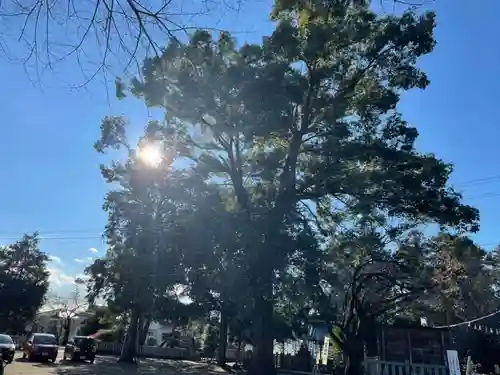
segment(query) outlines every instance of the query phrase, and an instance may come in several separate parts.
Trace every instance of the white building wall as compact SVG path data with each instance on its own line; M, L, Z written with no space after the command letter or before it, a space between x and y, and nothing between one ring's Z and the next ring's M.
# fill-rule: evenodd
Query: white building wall
M171 335L174 327L173 325L163 325L157 322L151 322L148 332L148 336L144 345L148 345L148 339L154 339L149 341L150 346L157 346L166 340L166 336ZM43 332L47 333L52 331L55 329L57 333L63 335L62 322L62 318L55 318L53 312L42 313L37 316L37 332ZM86 317L84 313L82 316L76 316L72 318L70 326L69 339L77 335L80 328L85 322Z
M52 310L49 312L43 312L38 314L36 320L36 324L34 328L35 332L46 333L52 333L61 336L60 339L64 335L63 322L63 318L61 317L57 318ZM82 313L82 316L78 315L71 318L69 333L69 339L77 335L80 328L84 323L86 318L85 313Z
M148 336L144 345L148 345L155 346L159 345L167 338L164 336L172 334L173 330L173 325L162 325L157 322L152 322L149 328L148 332ZM156 342L156 344L152 345L154 341L149 339L154 339Z
M84 323L85 321L85 317L81 317L77 316L73 318L72 317L69 332L69 338L71 338L77 335L80 328Z

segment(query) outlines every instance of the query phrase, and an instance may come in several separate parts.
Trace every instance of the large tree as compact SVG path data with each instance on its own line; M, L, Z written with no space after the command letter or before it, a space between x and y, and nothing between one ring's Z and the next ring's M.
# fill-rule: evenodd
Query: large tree
M273 288L279 275L288 270L291 258L302 250L293 245L297 235L310 227L310 220L319 217L333 228L344 212L371 215L383 215L392 220L409 220L420 223L431 221L465 230L477 230L478 212L460 203L460 195L445 185L452 168L431 154L420 154L414 146L418 131L406 123L396 109L401 91L428 86L427 76L415 66L419 57L431 52L434 46L435 14L406 12L400 16L378 16L365 6L352 6L345 1L321 2L277 1L272 13L277 29L260 45L245 45L237 48L231 36L223 32L216 40L207 32L196 32L186 44L173 40L166 47L161 57L145 60L141 77L132 82L131 92L150 105L166 108L165 133L175 142L175 150L189 160L194 171L205 176L207 183L226 185L238 214L237 226L248 265L250 286L254 301L253 330L255 349L251 374L269 374L273 372L272 343ZM193 136L201 129L202 137Z
M37 233L24 235L18 242L0 248L0 301L0 331L16 334L24 333L26 324L33 320L38 309L43 305L49 285L49 273L47 269L48 256L39 249L39 241Z
M312 292L314 310L318 316L329 325L331 336L338 348L342 350L345 360L345 374L361 374L365 347L372 353L376 340L373 335L377 325L391 322L397 317L405 316L414 302L424 296L432 287L429 275L429 267L422 262L425 256L419 241L419 233L411 231L402 235L397 239L387 238L388 233L381 233L379 224L375 227L366 227L363 222L361 228L357 225L336 234L331 240L326 254L319 270L319 280Z
M206 197L190 221L183 221L187 232L197 234L185 242L186 246L184 250L184 263L189 284L189 294L193 301L203 307L207 315L216 311L219 317L217 355L217 360L220 366L225 365L227 344L230 329L237 331L236 335L241 339L241 328L248 320L245 314L252 303L252 296L249 292L249 279L247 258L242 241L245 238L241 232L245 228L236 224L240 219L230 194L224 186L212 186L208 184L205 188L213 192L210 198Z
M247 295L248 285L244 264L240 258L241 247L238 240L239 234L235 229L231 220L233 215L223 210L221 204L212 206L210 210L205 211L208 215L203 215L196 218L200 225L196 225L190 228L196 234L195 241L191 241L186 257L187 274L190 287L190 297L198 304L204 307L205 313L209 314L213 311L217 311L219 318L217 361L219 365L224 366L226 362L226 354L228 335L228 329L230 321L235 319L238 312L244 309Z
M191 193L203 191L200 181L183 171L177 171L171 167L176 158L176 152L173 147L174 141L162 142L161 127L157 122L150 122L136 148L132 147L125 133L125 123L119 119L107 118L103 121L101 137L94 147L101 153L109 149L124 148L127 152L125 161L114 161L108 166L101 166L102 174L108 183L113 184L113 188L106 197L104 208L109 214L106 232L109 247L105 257L94 262L86 271L91 277L89 287L89 297L92 301L101 294L113 308L128 314L129 326L127 337L121 356L121 361L130 361L134 359L136 343L143 343L151 321L170 318L168 309L178 304L178 288L187 282L183 261L183 249L191 243L186 224L194 214L195 205L190 204ZM200 202L208 196L200 193Z

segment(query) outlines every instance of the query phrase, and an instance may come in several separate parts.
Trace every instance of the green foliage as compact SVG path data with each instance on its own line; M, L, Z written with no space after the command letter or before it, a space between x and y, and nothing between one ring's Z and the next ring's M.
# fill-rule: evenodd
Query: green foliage
M408 231L430 222L462 232L478 230L478 210L461 203L461 196L446 184L453 167L430 154L419 153L414 146L418 133L396 109L402 91L428 86L428 78L416 65L419 58L433 51L435 15L429 12L418 15L408 10L400 16L378 16L365 5L342 1L329 2L284 0L276 2L272 16L276 22L276 30L259 45L238 45L227 32L216 37L205 31L196 31L186 43L171 39L160 56L144 60L141 77L133 80L128 90L148 105L165 108L165 121L148 124L145 137L159 139L170 162L155 170L133 169L134 162L104 170L105 177L122 185L125 192L114 192L107 205L111 224L119 217L118 200L140 212L150 212L136 202L145 194L128 194L121 175L147 189L157 189L159 176L166 177L172 208L168 215L173 221L161 223L174 241L162 242L165 249L175 243L187 270L189 287L196 299L236 311L241 307L240 297L251 301L252 336L257 348L254 367L249 373L269 374L272 366L273 315L298 317L294 321L307 320L307 312L319 303L342 327L352 333L362 316L383 319L403 306L393 301L407 301L421 287L414 256ZM103 121L102 138L95 148L124 146L132 152L124 134L124 119L108 118ZM401 250L393 255L389 250L391 241L401 241ZM136 252L140 246L138 241L121 247ZM281 314L293 298L293 314ZM332 286L330 296L321 285L326 282ZM382 298L367 286L374 285L377 292L387 292ZM346 299L348 309L333 297ZM359 346L351 348L351 354L359 355ZM121 98L124 91L123 81L118 83ZM125 301L134 301L127 292Z
M431 326L447 325L477 318L498 310L500 306L495 295L495 275L499 268L494 254L488 254L466 236L446 233L442 233L430 238L415 230L403 235L388 244L382 240L387 236L380 236L380 225L377 232L370 232L367 227L355 228L335 237L330 244L330 251L324 259L321 275L322 292L315 295L313 306L320 317L330 324L332 340L349 360L348 366L360 369L359 353L363 346L375 341L373 334L375 324L390 324L396 319L407 318L420 324L420 318L425 317ZM487 322L492 328L498 325Z
M195 187L188 174L171 170L171 162L174 156L165 151L159 165L153 167L140 157L140 152L148 147L155 147L159 140L156 132L158 125L154 122L150 122L145 130L145 135L139 142L137 152L130 147L126 136L125 121L119 118L105 118L101 128L101 138L96 144L96 149L103 153L109 148L125 148L128 153L125 162L114 161L109 167L101 166L102 175L113 187L106 197L104 208L109 215L106 231L109 249L105 257L97 260L87 268L87 273L91 276L88 297L92 301L101 294L114 309L123 312L130 312L131 326L134 330L134 322L140 325L139 330L145 340L144 333L153 319L166 319L165 310L178 303L177 288L186 282L182 260L183 254L181 250L187 239L182 223L191 215L191 208L183 203L183 198L188 198ZM167 151L168 141L163 144Z
M307 199L328 206L333 200L345 204L349 210L369 214L380 212L393 217L416 220L436 220L441 224L475 230L478 211L458 203L460 196L445 185L452 168L431 155L417 153L413 146L418 132L407 124L395 110L400 90L426 86L426 76L414 66L418 57L431 51L433 46L434 15L429 12L419 17L409 11L401 17L378 17L365 8L347 8L341 5L326 10L315 4L281 4L276 14L280 19L276 31L262 44L237 48L226 33L215 39L205 32L196 32L188 44L168 43L162 58L146 59L143 69L144 80L133 80L132 92L153 106L164 106L167 111L166 128L182 147L181 154L194 159L197 172L229 180L232 186L229 191L242 209L269 223L292 211L297 203ZM306 29L302 30L288 19L297 13L297 7L306 7L310 20ZM205 132L202 140L193 139L193 126L201 126ZM275 251L281 260L275 266L282 264L286 253ZM263 230L252 223L252 230Z
M0 332L8 332L14 334L24 333L26 324L33 320L37 311L44 304L45 296L49 286L47 266L48 256L39 249L38 233L26 234L16 243L0 248L0 302Z
M218 342L219 328L214 324L207 324L203 340L203 355L207 358L214 358L218 347Z
M483 249L473 242L469 237L454 235L446 233L441 233L423 243L426 250L426 255L424 262L430 270L429 275L433 288L427 295L422 297L416 307L422 313L426 315L431 324L438 325L448 325L475 318L479 316L486 315L500 308L500 304L496 295L496 288L495 275L499 269L500 264L496 261L494 253L489 254Z
M421 276L421 271L416 267L411 256L416 234L412 232L398 239L399 245L394 252L380 232L380 227L373 228L362 220L360 224L353 226L348 230L344 229L331 239L328 246L328 252L324 255L319 272L319 283L305 286L311 288L312 306L321 319L330 325L332 337L337 347L353 360L359 355L357 344L368 340L376 323L388 323L395 316L399 314L431 287L428 280Z
M103 306L98 306L93 308L93 314L85 319L85 324L81 326L78 334L80 335L87 336L92 335L102 330L110 330L116 326L116 315L111 312L107 307Z

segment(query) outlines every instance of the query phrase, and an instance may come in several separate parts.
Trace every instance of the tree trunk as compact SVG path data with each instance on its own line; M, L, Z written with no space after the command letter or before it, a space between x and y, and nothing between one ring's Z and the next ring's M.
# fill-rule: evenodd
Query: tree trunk
M242 363L242 342L241 338L238 338L237 341L237 363L240 364Z
M363 375L363 364L364 356L363 343L362 339L357 337L353 339L347 346L349 348L346 354L346 360L344 372L345 375Z
M65 329L65 320L63 319L58 325L57 323L54 334L56 335L57 342L60 343ZM37 332L37 330L36 329L31 332Z
M220 311L221 315L220 319L219 336L219 341L217 355L217 364L222 367L226 365L226 356L227 344L228 326L227 313L222 308Z
M272 283L267 286L267 297L262 295L255 297L255 305L253 325L254 336L254 347L251 364L248 371L248 375L275 375L273 351L273 302L271 298L272 294Z
M136 311L132 311L130 323L128 327L126 336L125 341L122 347L122 350L120 354L119 361L120 362L134 363L136 354L136 348L138 331L139 315Z
M150 325L151 325L152 320L150 317L148 318L141 317L139 320L139 331L140 329L139 338L139 345L144 345L146 341Z
M350 357L349 355L347 358L345 370L345 375L363 375L363 360L356 356Z
M71 326L71 317L67 317L65 321L64 328L64 334L62 342L62 344L64 347L67 343L69 339L70 330Z

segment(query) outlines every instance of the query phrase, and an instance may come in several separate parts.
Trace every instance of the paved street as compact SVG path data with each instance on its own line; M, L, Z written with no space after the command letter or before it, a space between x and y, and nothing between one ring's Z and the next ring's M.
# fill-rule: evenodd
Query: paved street
M116 362L116 357L104 356L98 356L94 364L86 363L74 363L66 361L62 361L62 351L60 351L56 364L49 363L27 362L21 358L21 353L17 352L15 361L6 367L5 375L157 375L174 375L178 374L187 375L221 375L226 373L222 370L215 366L197 362L166 360L142 359L138 367L131 365L121 365Z

